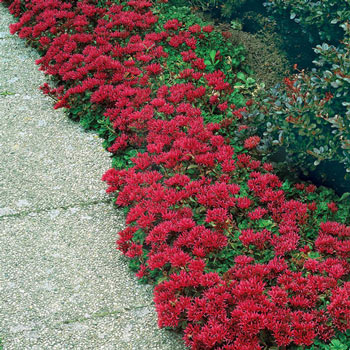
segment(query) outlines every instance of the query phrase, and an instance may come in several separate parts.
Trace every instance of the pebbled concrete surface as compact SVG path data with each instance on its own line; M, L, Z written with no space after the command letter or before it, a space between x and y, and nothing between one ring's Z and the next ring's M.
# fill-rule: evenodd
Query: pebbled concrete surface
M68 120L61 110L55 111L49 98L42 95L37 87L44 82L44 75L37 70L34 61L38 56L34 50L26 47L21 39L9 35L7 27L13 20L4 6L0 4L0 269L0 336L4 350L53 349L181 350L185 348L179 335L157 328L156 314L152 300L152 288L140 284L130 271L125 260L115 249L115 241L118 231L123 228L124 219L122 213L113 208L100 180L102 173L111 166L108 154L102 150L101 142L94 134L83 132L78 125Z
M157 329L151 287L139 284L131 274L124 259L115 249L114 239L116 232L122 228L123 216L119 213L112 212L110 204L98 203L70 207L65 209L57 209L3 217L1 222L0 251L1 279L0 287L1 305L0 329L4 337L5 349L145 349L183 349L180 339L173 334Z
M66 118L62 110L54 110L52 106L53 102L49 97L42 95L39 87L45 80L44 74L38 72L34 60L37 55L35 51L20 44L15 45L20 38L0 39L0 109L1 113L0 124L0 188L0 216L37 209L53 208L71 204L74 196L74 203L88 200L100 200L106 197L104 190L104 185L100 180L103 171L109 167L110 161L108 154L103 149L100 141L96 135L85 132L74 123ZM80 173L83 165L84 171Z
M2 151L0 157L0 216L22 212L65 206L83 201L87 201L107 199L104 190L105 186L100 180L103 173L110 165L110 160L107 153L103 149L100 141L96 135L85 133L75 124L67 119L61 110L53 110L51 100L37 92L32 94L25 93L0 97L0 146ZM31 66L31 71L36 74L35 67Z

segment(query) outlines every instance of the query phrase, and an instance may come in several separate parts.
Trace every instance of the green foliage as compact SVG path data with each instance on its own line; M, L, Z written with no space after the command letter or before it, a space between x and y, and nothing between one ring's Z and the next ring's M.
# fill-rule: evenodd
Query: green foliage
M309 72L302 70L290 78L285 79L283 88L275 88L271 90L269 95L262 98L259 111L255 110L249 117L251 123L257 127L264 141L264 145L261 149L262 154L271 160L286 162L291 168L295 167L307 175L311 172L316 170L323 181L328 181L335 174L329 173L330 164L334 164L332 168L338 164L336 181L340 182L344 181L345 172L350 173L350 104L348 100L348 93L350 89L350 24L343 24L342 27L345 31L344 39L338 47L326 44L318 45L315 50L319 58L313 62L318 67ZM348 190L350 185L348 182L343 190Z
M68 117L75 121L80 121L81 125L85 130L94 129L97 125L97 120L98 116L91 108L92 105L90 101L91 92L87 92L83 95L79 95L79 103L77 103L77 99L75 98L71 100L71 108L65 111L68 115Z
M206 57L205 64L208 65L207 70L211 72L220 68L233 82L234 77L233 75L239 66L246 71L246 73L251 74L252 72L247 66L241 67L246 55L243 45L236 45L229 41L224 40L220 31L214 31L208 36L206 36L206 40L199 40L197 44L197 49L195 50L199 57ZM170 19L177 19L183 23L188 27L192 25L197 24L204 26L208 24L197 15L191 12L190 7L180 7L164 4L160 7L158 15L159 17L158 28L159 32L163 30L162 25ZM177 71L184 69L183 63L179 66L181 61L178 50L172 48L168 48L169 58L167 59L167 63L169 70L174 69ZM222 60L215 60L215 56L219 50L221 56L225 58Z
M306 36L310 44L314 45L324 41L330 42L332 44L337 45L343 36L343 32L336 24L340 22L346 22L350 17L350 8L348 0L325 0L319 1L297 0L269 0L264 3L266 7L278 21L280 27L291 27L291 23L295 23L299 35Z
M286 80L282 88L272 89L268 96L264 96L262 105L264 105L250 120L264 138L264 145L260 151L272 161L280 161L282 165L289 164L289 173L291 168L311 177L314 181L336 188L339 193L350 190L350 182L343 179L350 170L350 105L347 97L350 86L350 23L350 7L348 1L312 1L270 0L264 4L275 18L280 33L284 39L284 47L291 45L287 51L303 66L311 66L311 59L316 67L309 71L299 70L297 74ZM316 45L312 55L306 51ZM323 40L329 42L321 44ZM252 132L256 131L253 126Z
M196 51L198 57L204 57L204 63L207 65L206 72L212 72L218 69L226 73L226 81L236 88L232 94L229 102L239 107L244 106L248 97L249 99L256 86L252 69L245 63L246 59L246 51L243 45L224 39L222 35L221 31L215 30L210 35L206 35L205 40L198 40ZM202 19L196 14L191 12L190 7L174 6L171 4L161 4L155 12L159 17L158 27L157 31L162 31L164 23L171 19L177 19L188 27L195 24L203 26L208 25L208 22ZM169 55L167 59L167 71L178 72L186 68L191 68L183 62L178 50L168 46L165 50ZM156 78L169 84L179 80L173 75L171 76L164 71L163 77Z
M345 333L338 333L335 338L334 337L330 343L325 343L318 339L316 339L313 345L309 347L305 348L299 347L295 350L346 350L350 349L350 332L348 331Z
M137 153L140 153L136 149L129 147L128 149L124 150L122 154L117 154L112 157L112 167L116 169L128 169L134 165L134 164L131 159L137 155Z
M8 96L15 95L15 93L5 90L6 91L1 91L0 94L0 96Z
M117 136L118 136L111 123L108 119L104 117L104 111L103 106L91 103L89 98L90 98L91 93L87 93L81 97L80 103L74 103L71 108L66 110L68 117L75 121L79 121L80 125L86 130L96 130L99 136L104 139L102 146L107 149L113 144ZM112 156L112 166L117 169L127 169L134 165L132 164L131 158L135 157L140 150L129 147L125 150L124 150L122 154L119 153Z
M202 0L189 0L189 4L193 7L202 11L208 12L215 17L221 18L227 20L235 18L239 18L247 9L255 9L257 8L262 9L262 1L256 0L208 0L210 1ZM177 0L172 0L179 5L179 2L183 4L183 1Z
M283 47L288 53L291 60L303 67L310 67L315 56L311 48L325 41L332 45L338 45L340 40L343 38L343 33L337 24L346 22L350 17L350 8L348 0L327 0L317 1L295 0L267 0L264 4L268 11L276 21L278 32L283 37Z
M233 266L235 265L234 260L236 256L240 255L240 251L238 245L242 246L242 245L239 240L236 243L237 247L228 246L223 249L219 252L214 253L209 256L208 259L206 267L208 273L209 272L216 272L220 274L222 274L226 272Z

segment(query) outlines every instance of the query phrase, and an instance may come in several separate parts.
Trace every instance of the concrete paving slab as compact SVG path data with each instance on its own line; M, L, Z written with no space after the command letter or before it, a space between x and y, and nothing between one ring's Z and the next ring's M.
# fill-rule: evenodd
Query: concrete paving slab
M82 202L106 199L105 186L100 180L103 172L110 167L110 159L108 153L103 150L100 139L94 134L85 132L65 116L62 110L55 111L52 107L51 101L38 92L37 94L23 95L0 96L0 146L1 150L0 159L0 216L22 212L26 212L40 209L60 207Z
M2 53L0 58L14 58L17 53L21 59L26 58L30 58L39 59L40 57L39 53L33 48L28 45L25 40L20 39L17 35L12 35L9 31L8 26L4 31L0 31L0 45Z
M17 22L17 18L16 20L8 11L8 10L4 3L0 4L0 32L4 32L8 31L8 27L10 23L14 23Z
M0 293L2 301L0 311L0 334L4 339L5 349L100 349L103 344L108 349L129 349L124 345L129 343L131 349L184 349L182 343L175 334L157 330L155 313L152 300L152 286L141 285L128 269L127 263L115 247L116 234L122 227L123 217L120 212L111 213L111 204L100 203L95 205L58 209L14 217L3 217L0 222L2 233L0 237ZM140 343L140 347L135 346Z
M94 134L87 135L65 116L63 110L53 111L53 101L39 91L39 87L45 80L45 75L39 71L34 61L39 56L34 49L25 47L23 40L14 36L10 39L0 39L0 147L1 151L0 160L0 216L69 205L83 201L93 201L105 199L104 186L99 179L104 171L110 167L109 155L103 151L100 140ZM12 20L5 7L0 6L1 19L9 24ZM83 173L80 169L82 163L86 165Z
M11 16L6 8L0 5L0 80L0 93L3 91L9 91L15 93L29 93L34 90L38 90L39 86L46 82L48 77L41 73L36 73L39 67L35 63L35 61L41 57L36 50L28 46L25 40L20 39L15 35L11 35L9 31L9 24L12 23L17 22L17 19Z
M18 93L29 94L33 92L39 92L39 87L48 79L42 72L38 72L39 66L35 64L35 60L40 57L36 51L32 48L24 46L25 41L14 36L2 38L0 38L0 50L1 54L0 59L0 94L4 91L8 91L11 93Z
M102 149L101 142L95 135L85 133L65 116L63 110L53 111L53 101L48 97L42 94L38 87L45 81L45 75L38 71L35 61L39 56L35 50L24 46L24 41L13 35L10 39L0 39L0 190L0 216L50 208L65 206L84 201L93 201L107 199L104 192L105 186L100 182L101 174L110 167L110 160L108 154ZM5 21L7 25L13 20L4 7L0 6L1 24ZM81 164L85 164L84 172L81 172Z
M7 39L13 38L11 37L13 36L9 33L8 29L8 26L6 24L8 23L1 23L1 20L0 23L0 40Z
M72 323L62 324L58 324L52 328L44 327L25 330L15 333L11 340L5 339L5 350L27 349L34 350L101 350L185 350L180 335L166 330L158 330L156 324L156 316L152 307L146 307L127 312L103 317L96 316L94 319L82 320Z
M107 309L112 311L138 305L150 304L152 298L151 294L133 279L126 265L115 252L115 239L123 221L122 215L111 215L111 205L102 203L85 207L73 207L66 209L58 209L16 217L6 217L1 219L2 234L0 238L0 255L2 271L1 295L4 297L2 311L6 313L0 322L6 321L5 327L16 325L20 322L24 324L30 320L41 321L50 324L74 318L80 318ZM14 319L12 313L19 314Z

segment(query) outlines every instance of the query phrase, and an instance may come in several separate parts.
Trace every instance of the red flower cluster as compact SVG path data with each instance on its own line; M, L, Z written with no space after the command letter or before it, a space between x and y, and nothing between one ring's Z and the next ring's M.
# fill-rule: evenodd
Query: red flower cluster
M68 1L56 0L35 0L26 3L26 11L21 13L20 0L14 0L9 10L22 17L11 28L12 32L39 44L45 55L37 62L42 70L56 78L60 83L53 90L46 84L42 90L57 97L56 108L73 106L81 96L88 97L91 108L99 107L113 127L116 137L109 151L113 153L121 152L131 145L143 150L133 158L134 166L127 170L110 169L102 176L109 186L107 192L117 192L116 204L130 208L126 220L127 228L119 233L118 248L139 265L138 277L151 277L160 272L163 280L156 286L154 299L159 317L159 326L183 327L185 343L193 349L248 350L262 349L266 342L279 346L312 344L316 337L326 341L333 337L335 330L344 331L350 328L350 305L349 282L350 267L346 260L350 258L350 228L337 222L322 222L315 242L309 240L309 230L314 229L316 203L288 198L270 164L263 164L245 153L236 154L229 140L223 136L223 129L241 118L245 107L237 110L229 102L233 88L222 71L208 72L197 47L203 38L208 38L213 30L211 26L193 25L189 27L173 18L156 30L158 19L152 12L152 2L136 0L100 7L95 0ZM235 259L223 275L210 270L216 254L233 246ZM179 71L168 66L168 52L177 52L182 62ZM253 136L245 140L244 147L249 150L257 147L261 138ZM221 123L204 123L204 115L223 115ZM337 209L335 203L328 203L329 210L335 213ZM305 192L315 192L315 187L307 186ZM164 84L166 75L170 82ZM296 188L305 190L300 184Z

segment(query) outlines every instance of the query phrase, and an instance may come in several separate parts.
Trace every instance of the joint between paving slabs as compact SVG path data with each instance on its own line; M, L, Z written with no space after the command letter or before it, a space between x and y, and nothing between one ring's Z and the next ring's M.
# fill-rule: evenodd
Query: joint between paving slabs
M106 317L110 317L115 316L116 318L121 316L123 314L136 310L149 307L154 306L154 302L152 302L152 303L144 305L137 306L131 307L127 307L120 310L102 311L97 312L87 317L79 317L58 322L51 327L53 328L57 328L64 325L68 325L80 322L84 322L90 320L97 320ZM17 333L20 333L37 330L37 328L33 327L34 328L24 330ZM1 350L1 346L0 349Z
M78 322L83 322L89 320L94 320L110 316L115 316L124 314L129 312L132 311L145 308L152 306L154 306L154 305L153 301L152 303L144 305L137 306L131 307L126 307L120 310L107 311L109 310L97 312L87 317L80 317L78 318L65 320L57 324L57 326L62 325L70 324Z
M26 216L32 214L38 214L48 212L54 210L69 210L67 209L78 207L83 208L94 205L103 203L106 204L113 204L115 200L113 199L102 199L104 200L99 200L84 202L80 202L71 204L64 206L54 207L42 208L44 209L31 210L9 214L4 215L0 216L0 221L4 218L13 218Z

